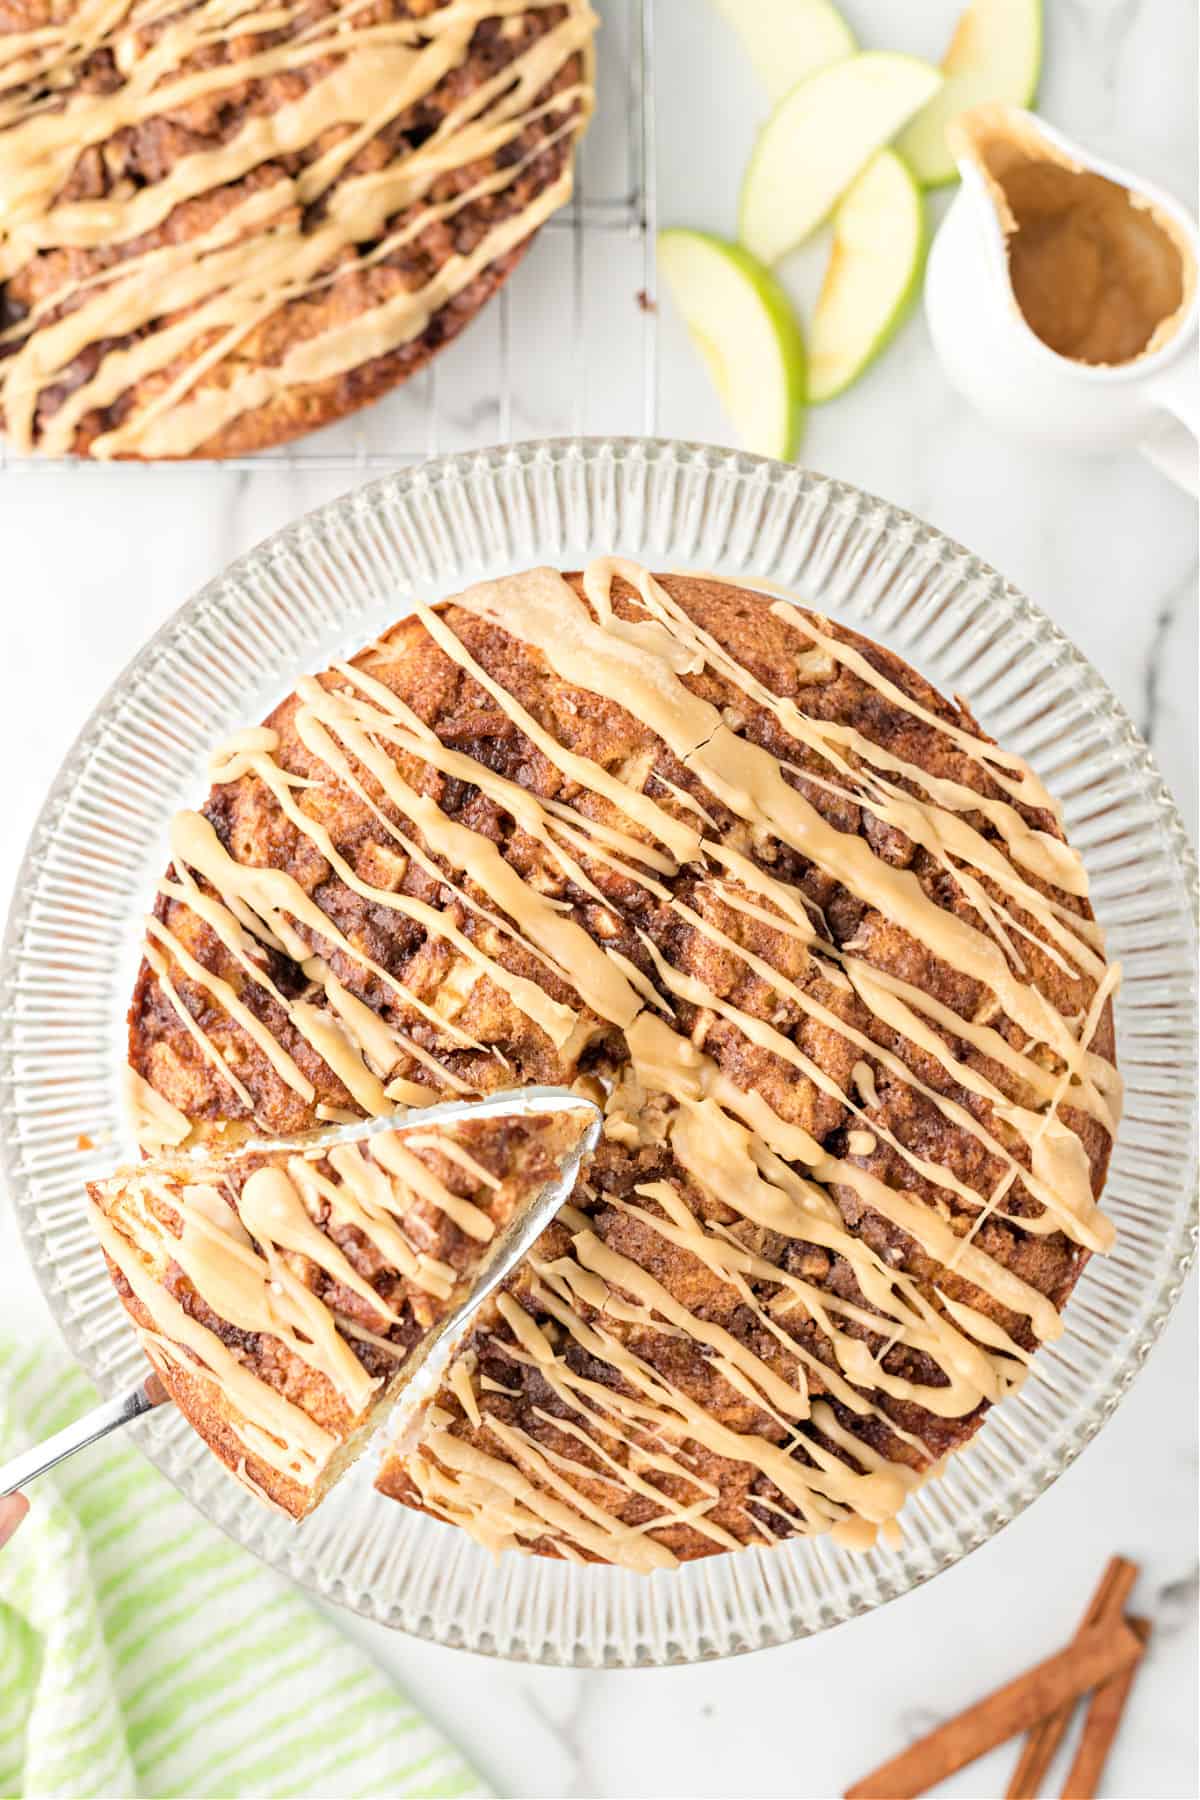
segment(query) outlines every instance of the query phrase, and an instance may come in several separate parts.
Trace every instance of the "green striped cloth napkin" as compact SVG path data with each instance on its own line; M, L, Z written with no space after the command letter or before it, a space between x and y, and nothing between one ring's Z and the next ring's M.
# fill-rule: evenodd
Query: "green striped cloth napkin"
M36 1483L30 1515L0 1555L0 1795L132 1800L136 1797L244 1797L457 1796L487 1793L478 1776L403 1695L298 1592L204 1522L132 1446L113 1437L76 1457ZM49 1434L96 1401L89 1383L56 1355L19 1350L0 1339L0 1460Z

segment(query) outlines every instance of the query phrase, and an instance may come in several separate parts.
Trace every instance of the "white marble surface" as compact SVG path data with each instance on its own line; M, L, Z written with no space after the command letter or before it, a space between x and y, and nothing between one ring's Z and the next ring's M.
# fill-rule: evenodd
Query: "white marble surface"
M1119 1548L1145 1566L1136 1604L1157 1621L1153 1648L1102 1790L1125 1797L1196 1794L1196 1284L1115 1419L1057 1486L997 1539L923 1590L819 1640L717 1666L650 1674L571 1673L502 1666L349 1625L463 1743L500 1793L525 1796L824 1796L1068 1635L1107 1554ZM810 426L805 459L908 506L980 552L1035 597L1098 665L1148 736L1189 824L1196 818L1196 507L1135 458L1083 460L1000 440L969 414L941 379L918 314L878 369ZM347 473L306 467L252 472L82 469L0 473L0 765L6 772L6 806L0 822L0 895L8 888L47 783L88 711L139 645L181 600L232 556L299 512L351 484ZM1182 0L1048 0L1045 116L1112 159L1142 170L1195 203L1196 13ZM732 231L737 178L762 102L727 30L699 0L656 0L660 219ZM724 427L674 319L661 314L661 430L719 440ZM846 9L864 42L935 54L956 10L955 0L848 0ZM41 1328L45 1314L0 1208L0 1316ZM638 429L638 411L593 374L587 426ZM515 428L574 417L558 391L534 391L530 369L513 415ZM544 305L562 244L540 247L522 274L521 307ZM976 1796L1002 1793L1012 1751L969 1769L944 1792ZM472 391L471 338L457 346L441 392ZM447 433L482 442L498 430L480 405ZM629 338L642 327L625 274L612 306L629 305ZM804 289L813 270L790 272Z

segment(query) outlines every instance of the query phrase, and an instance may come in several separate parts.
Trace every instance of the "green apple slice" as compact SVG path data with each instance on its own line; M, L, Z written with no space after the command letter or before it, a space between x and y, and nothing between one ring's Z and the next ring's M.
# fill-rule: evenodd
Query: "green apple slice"
M1028 106L1034 98L1040 73L1042 50L1042 0L975 0L960 17L941 67L946 83L927 108L908 126L897 146L921 183L929 187L955 180L958 170L945 138L946 125L962 111L990 101Z
M781 99L795 84L822 68L853 55L857 47L852 31L829 0L714 0L718 9L737 29L754 68L773 103Z
M844 391L879 354L899 326L918 288L926 244L925 202L922 191L900 156L886 149L875 156L846 193L834 214L832 250L809 330L808 400L822 404Z
M806 371L804 341L792 307L780 283L742 247L706 233L673 228L658 234L659 265L743 445L748 449L785 460L795 457L803 433Z
M892 52L862 52L802 80L776 108L759 134L741 190L740 239L763 263L774 264L820 224L861 169L933 97L943 83L941 73L915 57Z

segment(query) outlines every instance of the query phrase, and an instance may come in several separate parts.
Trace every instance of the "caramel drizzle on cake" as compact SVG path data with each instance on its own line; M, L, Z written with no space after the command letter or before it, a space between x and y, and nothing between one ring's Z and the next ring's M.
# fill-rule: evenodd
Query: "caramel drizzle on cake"
M176 1399L237 1477L296 1515L314 1505L383 1415L430 1342L430 1334L462 1298L502 1227L557 1174L560 1158L577 1148L591 1111L582 1106L542 1115L489 1117L452 1126L414 1119L410 1126L295 1147L194 1158L166 1155L89 1186L88 1212L101 1244L120 1277L144 1347ZM501 1169L490 1168L461 1140L465 1126L470 1142Z
M1117 982L1094 921L1072 908L1087 897L1082 862L1063 840L1030 825L1020 809L1058 812L1023 761L924 707L821 621L782 603L773 607L811 666L842 667L974 761L991 794L931 772L844 723L810 715L760 682L641 566L602 558L583 574L584 599L548 568L473 587L452 604L522 644L559 682L617 705L650 728L693 780L691 792L665 782L674 810L644 790L652 759L622 777L563 744L475 659L443 615L419 604L414 613L433 642L572 783L616 806L637 834L535 794L447 744L389 687L353 663L299 683L294 729L332 790L350 790L378 822L378 846L427 866L480 928L471 936L438 909L363 879L302 801L313 777L289 773L272 729L243 732L213 759L218 784L252 774L343 884L449 944L465 988L484 975L560 1048L574 1055L601 1026L620 1032L629 1061L608 1093L606 1135L634 1145L657 1105L676 1165L694 1189L744 1220L846 1260L862 1304L761 1256L667 1180L603 1200L719 1276L788 1359L786 1376L733 1334L688 1309L647 1270L600 1239L578 1207L564 1209L570 1252L529 1260L537 1319L507 1292L497 1302L491 1347L514 1367L534 1368L560 1403L553 1423L588 1454L578 1466L488 1410L476 1339L392 1473L398 1487L495 1547L534 1545L647 1570L677 1560L654 1529L684 1522L716 1548L776 1540L781 1528L868 1543L897 1513L919 1474L867 1439L929 1451L885 1409L886 1399L915 1403L935 1418L963 1419L1021 1383L1030 1355L996 1320L934 1283L933 1293L849 1227L832 1191L849 1192L933 1259L1050 1341L1062 1331L1054 1301L979 1244L980 1228L997 1218L1034 1237L1060 1232L1083 1253L1109 1248L1113 1229L1094 1201L1088 1155L1059 1110L1068 1104L1113 1136L1121 1104L1118 1074L1092 1046ZM483 1047L366 955L284 870L239 864L201 814L183 813L172 830L173 873L160 892L194 908L366 1111L384 1111L414 1087L388 1078L418 1047L346 991L297 926L313 932L435 1024L446 1047ZM741 1009L640 932L652 978L509 864L495 844L416 790L393 759L401 754L475 787L510 815L579 891L609 906L585 865L619 871L811 1020L848 1040L857 1059L846 1085L769 1020ZM787 845L992 996L974 1019L832 939L810 901L746 850ZM862 837L837 829L788 776L791 765L741 734L736 707L720 710L682 680L705 670L741 693L828 770L803 781L850 797L923 848L975 915L951 911ZM852 1131L841 1156L734 1081L678 1023L676 1002L729 1025L843 1107ZM779 1425L784 1441L733 1430L610 1330L617 1319L701 1345L726 1382ZM673 892L671 881L686 868L708 893L802 947L834 987L857 997L880 1030L863 1032ZM1004 1172L987 1195L905 1141L873 1107L876 1071L910 1088ZM253 1037L294 1092L312 1099L312 1083L244 1002L155 918L145 953L169 999L172 960ZM741 1539L711 1519L717 1490L692 1472L689 1443L753 1468L779 1497L756 1495ZM1064 1017L1029 975L1032 945L1090 995L1076 1017ZM264 944L298 962L325 1003L287 1000L262 969ZM500 960L507 939L571 987L579 1004L555 1001ZM881 1144L945 1202L930 1203L863 1166ZM942 1382L917 1381L883 1366L896 1344L934 1359ZM933 1087L886 1039L898 1037L938 1065L965 1099ZM563 1352L570 1344L617 1371L619 1387L582 1375ZM1037 1104L1017 1105L979 1066L986 1059L1019 1080ZM573 1473L611 1487L612 1508L579 1491ZM240 1101L250 1099L210 1042L212 1064ZM503 1458L461 1434L462 1418L498 1442ZM653 1509L636 1527L619 1515L631 1494ZM815 1323L831 1354L816 1358L798 1329ZM617 580L636 598L636 619L613 607ZM447 1071L427 1050L420 1052L435 1089ZM1037 1209L1005 1210L1016 1183ZM179 1016L203 1046L205 1036L177 994ZM1021 1030L1019 1047L991 1021L1001 1014ZM738 821L732 833L713 827L712 807ZM968 1231L955 1231L951 1208L974 1212Z
M0 410L13 443L49 453L67 453L84 416L148 382L153 396L90 445L95 457L186 457L243 414L303 385L344 374L419 337L437 311L526 238L571 195L571 160L541 192L490 228L468 253L448 256L433 278L292 344L277 363L239 368L235 382L204 379L280 308L388 257L481 198L512 187L526 164L503 156L534 120L545 122L534 155L581 130L591 108L590 47L596 17L581 0L457 0L416 18L374 21L368 0L351 0L319 14L304 0L191 0L82 0L63 21L33 32L0 34L0 285L45 251L114 251L112 265L66 280L0 337ZM121 131L201 99L316 64L326 65L299 97L267 114L251 111L229 141L179 157L161 179L96 200L63 200L60 194L81 153L104 145ZM451 109L421 146L370 173L345 174L353 159L385 126L430 94L464 60L477 25L486 18L512 19L551 6L566 15ZM176 209L247 177L262 164L315 151L311 161L246 196L199 235L122 255L121 248L161 225ZM38 401L91 345L102 348L95 368L40 422ZM107 50L120 80L111 92L71 90L82 64ZM450 198L431 197L438 179L491 157L497 164ZM572 58L579 58L584 78L538 98ZM218 47L236 52L210 66L203 54ZM152 379L176 366L188 360L164 385Z

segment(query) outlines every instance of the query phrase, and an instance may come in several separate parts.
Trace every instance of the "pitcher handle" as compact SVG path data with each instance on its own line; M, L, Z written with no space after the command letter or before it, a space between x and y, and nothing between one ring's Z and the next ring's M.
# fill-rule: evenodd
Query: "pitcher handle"
M1149 396L1162 411L1139 447L1149 461L1170 479L1193 495L1200 496L1200 362L1194 340L1182 355L1148 383Z

